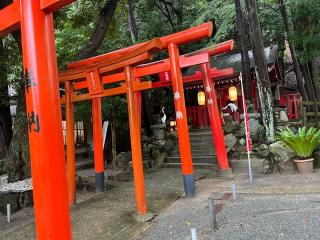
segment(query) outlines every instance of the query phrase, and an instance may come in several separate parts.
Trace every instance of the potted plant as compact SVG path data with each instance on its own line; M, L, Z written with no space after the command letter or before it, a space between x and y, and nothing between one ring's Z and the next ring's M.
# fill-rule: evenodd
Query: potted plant
M288 148L296 154L297 158L294 160L297 165L298 171L303 174L308 173L313 173L313 160L312 154L320 142L320 130L312 127L308 129L306 127L298 128L298 130L295 134L291 129L287 128L285 130L281 130L278 134L276 138L281 142Z

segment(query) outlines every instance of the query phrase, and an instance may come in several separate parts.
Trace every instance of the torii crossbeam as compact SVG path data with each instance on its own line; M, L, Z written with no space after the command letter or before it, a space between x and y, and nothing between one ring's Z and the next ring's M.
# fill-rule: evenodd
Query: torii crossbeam
M66 172L66 166L64 154L64 147L62 131L58 79L55 44L54 37L53 12L73 2L75 0L14 0L12 3L0 11L0 37L4 36L12 32L21 28L22 39L23 60L28 122L31 164L34 202L36 231L37 239L71 239L71 231L70 214L68 202L68 196Z

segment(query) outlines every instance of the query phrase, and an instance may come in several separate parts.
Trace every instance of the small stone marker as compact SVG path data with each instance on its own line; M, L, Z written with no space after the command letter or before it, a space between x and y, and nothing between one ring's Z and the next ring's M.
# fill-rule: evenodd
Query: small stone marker
M210 221L213 233L216 229L217 230L216 214L214 204L214 199L209 198L208 201L209 211Z
M192 240L197 240L197 237L196 228L191 228L191 230Z
M236 186L233 182L232 187L232 192L233 200L236 200Z
M7 204L7 222L10 223L11 221L11 208L10 204Z

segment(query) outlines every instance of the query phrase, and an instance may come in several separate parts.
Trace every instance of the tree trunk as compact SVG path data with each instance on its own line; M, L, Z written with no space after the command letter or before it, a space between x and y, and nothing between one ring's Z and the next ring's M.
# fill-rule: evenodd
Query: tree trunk
M240 46L242 61L243 85L244 83L244 92L246 99L251 101L252 100L251 87L251 78L250 63L247 44L246 45L245 28L245 24L241 7L241 3L240 0L234 0L236 12L236 19L237 25L238 35Z
M320 98L320 93L319 84L317 82L317 77L316 73L315 73L313 68L314 68L313 62L312 61L307 64L308 66L308 73L310 77L310 78L312 81L313 88L315 93L316 99L319 100Z
M139 38L138 34L138 31L136 23L134 16L134 5L133 0L128 0L128 22L131 35L132 41L135 45L136 41L137 43Z
M308 100L305 87L303 82L303 78L301 73L301 69L300 69L298 60L296 52L290 36L292 36L292 32L289 25L289 20L284 0L278 0L279 5L284 24L285 30L287 36L287 40L289 45L290 50L292 59L294 64L294 67L298 84L301 95L305 100Z
M249 14L251 33L251 38L253 45L253 52L256 70L258 91L260 100L261 110L263 121L266 131L266 137L268 142L274 142L274 128L273 105L272 106L273 100L268 72L267 65L265 60L264 47L261 29L259 20L258 16L258 12L256 0L246 0L247 10Z
M113 123L111 123L111 137L112 153L112 161L114 162L116 161L117 153L116 135L116 131L115 124Z
M139 40L139 35L136 23L134 16L134 0L128 0L128 19L129 27L132 39L132 41L134 44L138 42ZM150 109L148 106L148 97L147 92L141 92L142 112L143 121L145 124L146 129L148 133L148 135L151 131L150 124L151 126L151 118Z
M311 81L306 64L302 64L301 63L300 68L304 77L305 83L305 87L308 99L310 100L308 101L315 101L316 98L315 95L312 83L312 79Z
M13 182L25 179L26 178L30 178L31 176L30 158L29 147L28 128L26 112L25 86L24 82L23 71L21 74L21 78L18 83L16 90L18 95L17 106L15 121L13 130L13 134L11 142L6 158L6 169L8 176L8 181ZM21 34L19 30L12 34L20 50L21 55L22 54L21 41Z
M6 170L8 177L9 182L13 182L22 180L26 178L30 178L31 176L30 163L29 144L27 124L26 107L25 93L24 84L20 84L18 91L18 97L17 110L16 114L12 140L7 154L6 161Z
M119 2L119 0L107 0L101 12L94 31L87 44L83 50L79 52L78 56L77 54L77 59L84 59L90 57L94 55L101 44L109 27L117 6Z
M11 141L12 135L12 124L10 108L10 104L8 90L7 76L6 67L3 60L6 56L5 50L2 44L2 40L0 38L0 58L1 56L0 63L0 159L4 159L6 155Z

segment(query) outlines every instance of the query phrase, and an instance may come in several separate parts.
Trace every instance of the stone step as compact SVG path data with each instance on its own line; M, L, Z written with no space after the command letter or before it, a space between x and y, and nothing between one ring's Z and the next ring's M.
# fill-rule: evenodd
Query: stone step
M211 128L204 128L200 129L191 129L190 128L189 133L193 134L191 133L211 133Z
M203 138L208 137L212 137L212 132L210 131L206 132L189 132L190 139L192 137L205 137Z
M211 155L215 156L216 154L215 155L215 150L212 148L204 149L196 150L192 149L192 156L200 156ZM180 152L178 148L177 150L171 152L170 155L172 157L178 157L180 156Z
M210 169L215 170L217 169L217 165L216 164L202 163L193 163L193 167L197 169ZM181 168L181 163L163 163L161 167L164 168Z
M192 159L193 163L216 163L216 156L212 155L208 155L206 156L193 156ZM180 156L176 156L178 157L166 157L164 161L166 163L180 163L181 161Z
M240 159L242 160L236 159L229 159L231 167L234 171L247 173L248 171L248 160L246 159ZM263 163L264 159L256 158L252 158L251 161L251 163L253 174L260 173L263 169Z
M206 144L207 145L211 144L212 146L213 142L213 139L211 138L207 139L190 139L190 144L193 145L191 144L196 145L202 145Z

